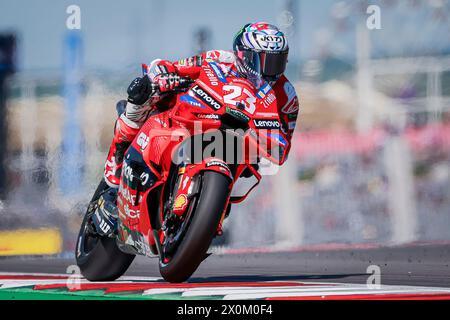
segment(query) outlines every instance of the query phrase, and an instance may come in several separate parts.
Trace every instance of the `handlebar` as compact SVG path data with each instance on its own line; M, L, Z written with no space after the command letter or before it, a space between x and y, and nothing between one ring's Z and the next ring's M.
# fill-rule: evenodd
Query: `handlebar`
M182 77L181 79L180 77L180 82L179 86L175 89L168 92L169 93L174 93L187 91L185 90L195 81L188 77ZM160 89L157 83L151 83L151 88L153 93L154 92L160 93Z

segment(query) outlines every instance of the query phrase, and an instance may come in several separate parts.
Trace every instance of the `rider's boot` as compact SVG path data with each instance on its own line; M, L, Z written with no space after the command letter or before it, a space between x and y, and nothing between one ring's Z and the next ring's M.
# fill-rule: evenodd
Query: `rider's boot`
M138 132L139 128L130 124L127 120L123 114L118 119L115 126L114 133L114 137L108 153L107 159L105 165L104 174L105 182L112 188L117 188L119 187L122 164L125 152L131 143Z
M110 147L105 165L104 176L105 181L110 188L104 193L100 197L97 203L97 207L92 219L96 233L97 233L103 236L108 236L114 233L117 229L117 223L118 215L116 202L123 160L125 152L133 140L140 128L130 125L124 115L121 115L116 122L114 130L114 136Z

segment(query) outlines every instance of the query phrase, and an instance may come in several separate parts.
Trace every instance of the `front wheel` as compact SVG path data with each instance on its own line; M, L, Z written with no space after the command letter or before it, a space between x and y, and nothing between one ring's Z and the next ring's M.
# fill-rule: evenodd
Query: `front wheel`
M162 277L167 281L176 283L186 281L196 270L205 257L208 249L215 235L223 213L225 209L226 204L229 193L229 187L231 182L229 178L219 173L211 171L206 171L203 175L201 188L198 201L194 202L195 207L189 220L186 232L172 257L160 259L159 266Z
M116 279L125 273L135 256L121 252L117 245L115 237L102 237L95 233L91 226L91 218L96 209L97 201L102 194L108 190L108 186L103 179L97 189L90 203L82 223L79 234L76 247L76 262L83 276L90 281L111 281Z

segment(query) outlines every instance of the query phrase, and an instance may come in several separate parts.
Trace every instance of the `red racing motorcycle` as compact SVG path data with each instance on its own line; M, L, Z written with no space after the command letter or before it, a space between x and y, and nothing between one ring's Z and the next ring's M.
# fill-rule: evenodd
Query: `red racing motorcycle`
M208 250L214 238L222 234L222 223L230 213L231 205L242 202L262 178L257 166L263 158L278 166L284 163L290 148L287 131L278 114L277 100L270 85L266 84L257 90L247 79L225 75L218 64L204 61L199 78L194 81L184 78L181 88L176 94L174 107L149 117L125 153L122 170L120 188L113 190L102 180L94 194L83 220L76 245L76 261L84 277L92 281L112 281L125 273L136 255L142 255L159 258L159 267L162 277L169 282L183 282L189 278L208 255ZM109 192L116 192L117 227L115 232L107 236L100 235L93 224L97 209L105 205L102 196ZM239 178L251 178L255 183L241 196L232 195L233 189Z

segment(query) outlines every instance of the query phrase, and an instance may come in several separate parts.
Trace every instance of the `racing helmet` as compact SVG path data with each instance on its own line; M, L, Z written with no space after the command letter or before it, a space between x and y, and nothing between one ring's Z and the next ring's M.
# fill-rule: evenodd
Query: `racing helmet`
M233 48L237 61L238 70L258 88L261 84L263 79L267 81L276 81L285 71L288 58L289 49L287 39L283 32L279 30L276 26L263 22L256 22L258 23L247 24L234 36Z

